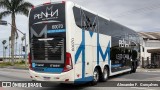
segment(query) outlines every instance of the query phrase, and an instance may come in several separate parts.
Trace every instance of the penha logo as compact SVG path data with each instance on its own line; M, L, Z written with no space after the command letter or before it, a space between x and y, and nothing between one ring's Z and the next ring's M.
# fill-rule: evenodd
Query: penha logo
M129 39L127 44L127 40L125 40L124 38L121 40L119 40L119 47L130 47L130 42Z
M34 17L34 19L44 19L42 18L49 19L58 18L58 9L57 9L53 11L53 6L49 7L46 7L46 10L43 12L42 10L39 14L35 14Z

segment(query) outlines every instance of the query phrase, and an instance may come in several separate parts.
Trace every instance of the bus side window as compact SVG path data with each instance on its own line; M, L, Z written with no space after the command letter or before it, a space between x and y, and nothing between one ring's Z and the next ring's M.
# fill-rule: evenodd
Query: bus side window
M97 22L98 20L97 15L95 15L91 13L84 10L81 10L82 14L81 12L82 22L82 28L86 29L85 30L94 32L98 30L96 30L97 28Z
M80 28L84 30L95 32L97 31L97 27L98 25L97 24L98 20L98 16L88 12L80 8L74 7L73 6L73 11L76 25Z
M75 20L76 25L80 28L82 28L81 23L81 9L76 7L73 7L73 11Z
M98 17L99 23L99 33L106 34L110 32L113 32L111 31L106 30L109 28L110 22L107 20L101 17Z

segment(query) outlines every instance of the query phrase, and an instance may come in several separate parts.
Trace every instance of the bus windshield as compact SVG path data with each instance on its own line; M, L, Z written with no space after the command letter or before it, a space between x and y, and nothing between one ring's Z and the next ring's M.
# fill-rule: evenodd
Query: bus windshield
M33 61L40 61L45 63L48 62L64 62L65 58L66 39L65 19L65 4L59 3L55 4L51 4L39 6L34 8L30 11L29 22L29 33L30 49L31 57Z

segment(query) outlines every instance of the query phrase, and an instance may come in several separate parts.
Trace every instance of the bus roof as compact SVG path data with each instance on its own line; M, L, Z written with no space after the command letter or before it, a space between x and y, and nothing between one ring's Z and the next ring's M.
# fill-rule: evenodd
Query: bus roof
M113 20L104 16L97 13L88 9L77 4L73 2L71 3L74 3L75 6L79 8L83 8L82 9L94 14L99 16L100 17L105 19L109 21L112 21L118 25L119 25L125 28L135 31L135 30L132 29L126 26L116 22L116 21ZM68 2L70 2L69 0Z
M59 0L61 1L48 2L38 5L33 7L32 9L38 7L50 4L63 3L73 3L74 5L75 6L79 8L83 8L82 9L94 14L99 16L100 17L105 19L109 21L112 21L118 25L119 25L125 28L135 31L135 30L132 29L124 25L120 24L113 20L111 20L111 19L97 13L93 11L79 5L71 1L63 1Z

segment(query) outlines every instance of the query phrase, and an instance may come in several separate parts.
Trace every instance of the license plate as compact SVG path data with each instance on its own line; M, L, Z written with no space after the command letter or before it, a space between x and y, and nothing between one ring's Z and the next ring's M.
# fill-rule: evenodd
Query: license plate
M50 77L43 77L45 81L46 80L50 80Z

